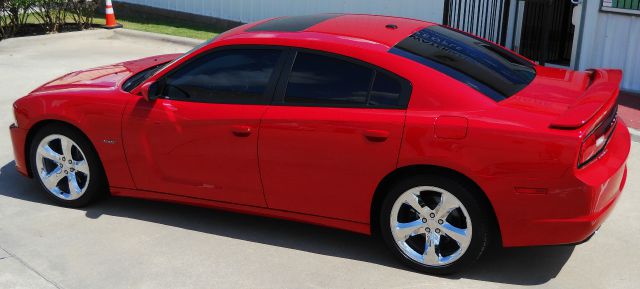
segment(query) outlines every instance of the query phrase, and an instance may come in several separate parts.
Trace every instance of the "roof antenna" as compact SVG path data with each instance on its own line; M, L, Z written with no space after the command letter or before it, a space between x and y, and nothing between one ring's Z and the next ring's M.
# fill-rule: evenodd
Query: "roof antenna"
M387 29L391 29L393 30L398 29L398 26L394 24L388 24L385 26Z

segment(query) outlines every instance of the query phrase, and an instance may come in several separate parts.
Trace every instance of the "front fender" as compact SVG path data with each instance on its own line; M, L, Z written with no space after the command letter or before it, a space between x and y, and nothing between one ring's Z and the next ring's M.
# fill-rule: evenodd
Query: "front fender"
M121 138L122 116L126 102L134 96L124 92L111 89L101 89L88 91L69 91L41 94L35 93L17 100L14 105L19 129L26 132L24 143L25 164L29 165L28 156L31 138L36 130L44 124L55 121L69 124L84 133L94 146L99 155L111 186L127 188L135 188L126 160Z

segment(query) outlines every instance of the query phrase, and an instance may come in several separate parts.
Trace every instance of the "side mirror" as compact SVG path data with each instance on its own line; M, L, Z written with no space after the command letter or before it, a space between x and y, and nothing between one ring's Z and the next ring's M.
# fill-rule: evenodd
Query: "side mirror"
M148 101L152 101L158 97L158 83L153 81L151 82L147 82L142 85L140 92L144 99Z

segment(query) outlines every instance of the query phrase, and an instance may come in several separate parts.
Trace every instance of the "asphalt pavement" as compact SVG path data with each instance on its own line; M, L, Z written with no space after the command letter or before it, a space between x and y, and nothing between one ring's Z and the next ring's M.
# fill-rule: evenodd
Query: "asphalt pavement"
M504 249L487 256L465 272L447 277L436 277L413 272L399 264L380 242L367 236L305 224L173 204L123 198L111 198L87 208L71 209L54 206L43 194L36 182L23 177L15 171L8 127L11 122L11 103L48 80L71 71L163 53L184 52L190 48L190 42L147 35L96 30L55 35L11 39L0 42L0 288L345 288L500 288L532 285L544 288L638 288L640 284L640 251L637 246L640 235L640 154L640 144L633 142L630 159L628 183L615 210L599 232L588 242L583 245Z

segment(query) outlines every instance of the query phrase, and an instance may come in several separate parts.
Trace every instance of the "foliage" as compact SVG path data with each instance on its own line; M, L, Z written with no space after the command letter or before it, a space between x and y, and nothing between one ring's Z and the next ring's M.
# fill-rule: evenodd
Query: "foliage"
M11 37L17 34L24 28L30 18L46 32L50 33L59 32L69 19L73 21L79 30L90 28L98 5L98 0L0 0L0 39Z
M90 28L92 24L96 9L97 9L98 5L97 1L85 0L70 0L68 4L68 8L72 18L74 22L78 25L78 29L82 30Z
M66 19L67 7L68 1L64 0L35 0L36 4L32 11L34 15L47 32L55 32L65 23Z
M23 25L27 22L28 14L34 6L36 0L0 0L0 39L10 37L16 34Z

